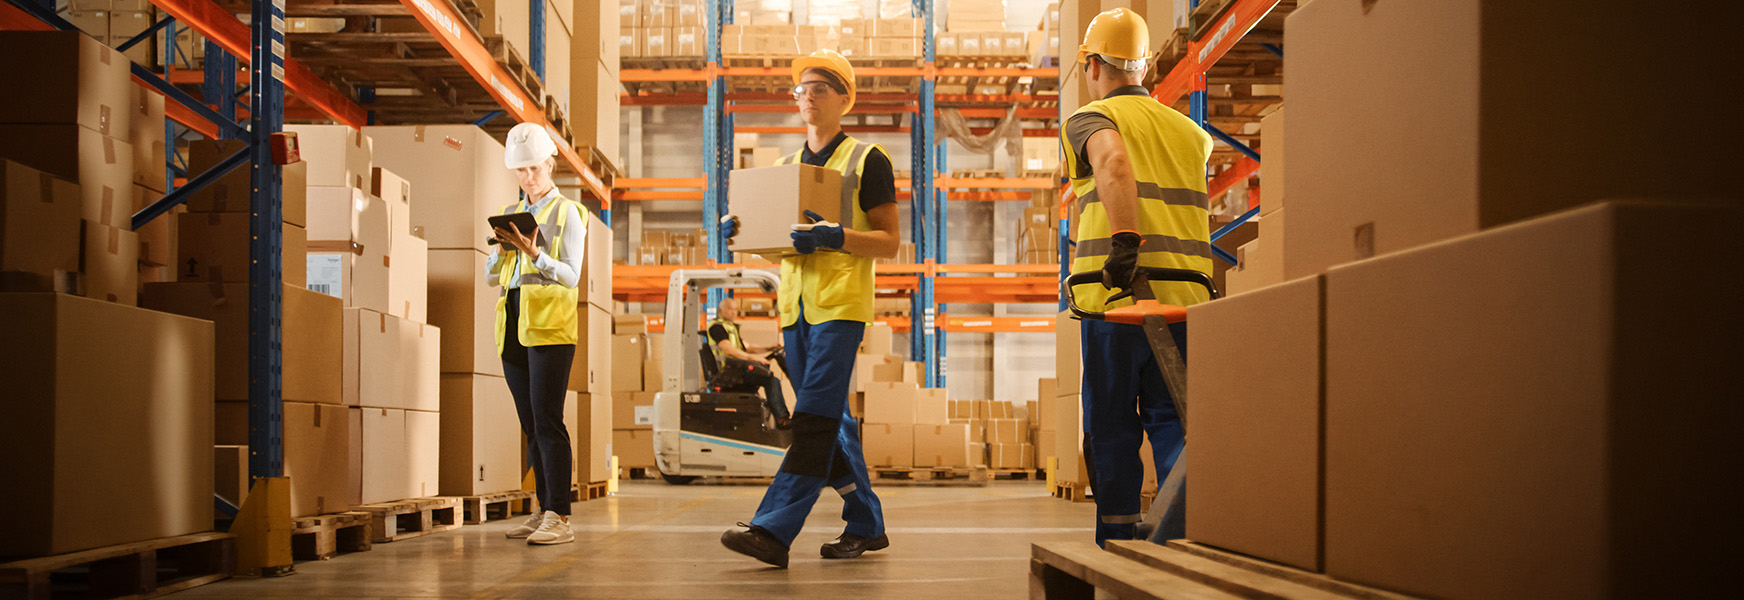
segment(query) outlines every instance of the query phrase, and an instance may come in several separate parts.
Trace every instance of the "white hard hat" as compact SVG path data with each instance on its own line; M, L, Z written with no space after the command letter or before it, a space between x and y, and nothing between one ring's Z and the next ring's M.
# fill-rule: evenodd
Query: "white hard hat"
M505 167L515 169L535 166L557 154L559 149L547 129L535 123L520 123L508 132L504 158Z

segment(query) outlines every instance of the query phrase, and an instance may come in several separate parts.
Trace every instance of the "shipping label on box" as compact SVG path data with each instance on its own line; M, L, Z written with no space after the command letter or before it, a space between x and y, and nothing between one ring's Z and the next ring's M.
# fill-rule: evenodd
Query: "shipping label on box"
M843 189L841 174L835 170L803 164L795 164L755 169L741 169L730 172L729 214L739 217L740 232L730 243L734 252L777 255L794 254L791 236L793 224L810 223L804 213L809 210L832 222L851 227L853 193Z

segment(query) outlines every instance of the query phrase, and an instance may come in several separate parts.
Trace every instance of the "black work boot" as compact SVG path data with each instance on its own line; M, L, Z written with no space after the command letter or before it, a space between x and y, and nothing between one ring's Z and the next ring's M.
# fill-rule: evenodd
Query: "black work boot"
M721 537L721 543L728 549L757 559L767 564L782 568L788 568L788 548L762 527L738 523L743 529L735 529L725 532Z
M820 549L821 556L829 559L855 558L868 551L875 551L885 549L890 545L887 535L880 535L875 538L867 538L847 533L843 533L837 538L823 545Z

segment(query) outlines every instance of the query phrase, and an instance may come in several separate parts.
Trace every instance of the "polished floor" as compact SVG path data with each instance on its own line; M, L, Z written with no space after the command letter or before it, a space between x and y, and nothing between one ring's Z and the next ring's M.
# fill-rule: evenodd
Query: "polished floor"
M659 598L681 599L752 598L954 599L1027 597L1028 560L1031 541L1090 540L1094 506L1054 499L1035 481L996 481L984 487L876 486L885 508L891 548L850 560L819 559L816 547L840 533L841 498L830 492L822 496L794 547L789 570L772 569L720 547L718 536L737 521L748 521L764 491L761 485L714 485L672 486L652 481L626 481L614 497L574 505L575 544L538 548L502 537L512 523L500 521L373 547L367 552L297 565L297 574L279 579L234 579L175 594L173 598Z

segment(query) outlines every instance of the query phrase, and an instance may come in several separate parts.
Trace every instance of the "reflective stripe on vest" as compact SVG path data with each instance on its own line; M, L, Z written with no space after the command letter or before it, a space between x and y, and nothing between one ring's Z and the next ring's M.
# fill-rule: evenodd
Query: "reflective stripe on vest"
M1103 114L1116 125L1129 158L1136 181L1139 232L1144 240L1139 256L1139 265L1198 270L1209 275L1213 272L1205 169L1213 143L1209 135L1184 115L1145 96L1120 95L1093 102L1077 111ZM1112 231L1093 176L1069 172L1077 200L1073 207L1076 245L1071 267L1073 273L1100 271L1110 251ZM1151 284L1159 302L1187 306L1209 300L1207 290L1195 284L1165 282ZM1116 292L1094 285L1075 287L1076 300L1085 310L1099 311L1132 303L1129 299L1109 305L1106 299ZM1061 128L1065 163L1071 172L1079 160L1077 148L1066 137L1068 128Z
M782 328L796 324L802 302L807 323L814 324L835 320L851 320L869 323L873 321L874 274L873 259L841 251L820 250L811 254L784 257L781 264L781 280L778 290L778 305ZM842 173L842 193L852 207L852 221L841 225L860 231L871 231L871 224L859 201L860 184L866 159L872 149L883 150L879 145L862 142L852 137L845 137L824 166ZM780 158L776 165L800 164L802 151Z
M722 326L728 333L728 340L736 348L742 350L746 349L739 332L738 324L718 318L710 321L705 331L710 331L716 325ZM719 347L719 343L709 336L709 346L719 364L724 365L727 357L724 351Z
M523 346L572 345L578 342L579 315L578 311L579 293L577 288L566 286L540 272L525 254L516 252L516 269L505 266L499 274L498 284L504 289L496 305L495 337L499 356L503 352L505 344L506 310L509 284L516 271L520 272L517 330L517 338ZM556 195L537 216L540 234L537 242L541 253L557 259L564 250L563 239L568 223L566 206L574 203L561 195ZM528 205L523 201L506 206L501 214L507 215L527 211Z

